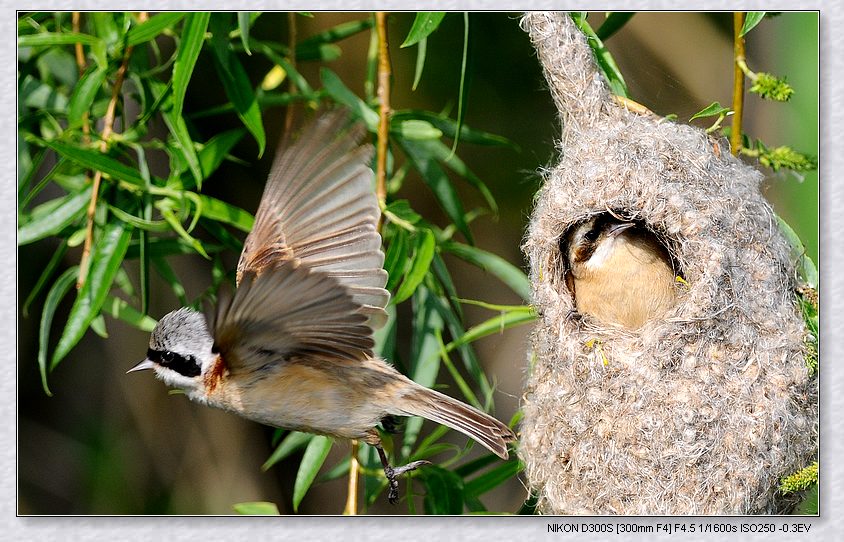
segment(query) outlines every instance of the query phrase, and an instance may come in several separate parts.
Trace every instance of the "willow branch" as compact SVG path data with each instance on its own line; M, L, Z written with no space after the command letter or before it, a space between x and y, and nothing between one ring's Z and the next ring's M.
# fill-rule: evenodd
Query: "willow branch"
M376 195L382 206L386 200L386 168L389 125L389 118L391 113L390 102L390 87L391 67L387 39L386 12L376 12L376 23L378 39L378 81L377 96L380 104L377 137Z
M75 56L78 72L81 78L86 69L86 62L82 42L78 42L74 44ZM90 130L88 122L89 114L87 110L83 114L82 120L83 142L88 143L90 134L89 131ZM80 33L81 28L80 13L78 12L72 12L72 31L77 34ZM86 174L86 181L87 179L87 172Z
M344 511L344 515L357 515L357 507L358 483L360 467L357 458L360 443L356 440L351 440L351 449L350 466L348 488L347 499Z
M129 45L125 50L121 64L117 72L110 99L103 122L103 126L98 147L101 153L106 153L108 146L108 140L113 132L116 110L131 55L134 47ZM87 278L91 248L93 240L94 219L97 205L99 188L102 180L102 172L98 170L94 174L91 198L87 211L87 219L86 232L82 255L80 261L80 269L76 287L81 289ZM140 12L139 21L144 22L147 18L146 12Z
M733 111L730 143L732 155L738 155L741 151L743 142L742 137L742 126L744 91L744 80L745 74L742 68L745 64L745 41L741 33L745 18L744 12L734 12L733 16L734 32L734 78L732 107Z

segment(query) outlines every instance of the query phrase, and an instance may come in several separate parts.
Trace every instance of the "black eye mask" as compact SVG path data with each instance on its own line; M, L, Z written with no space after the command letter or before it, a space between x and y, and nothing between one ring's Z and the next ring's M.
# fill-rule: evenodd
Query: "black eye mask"
M174 352L165 350L163 351L148 349L147 354L148 359L162 366L173 370L186 377L194 377L199 375L201 371L200 367L193 356L183 356Z

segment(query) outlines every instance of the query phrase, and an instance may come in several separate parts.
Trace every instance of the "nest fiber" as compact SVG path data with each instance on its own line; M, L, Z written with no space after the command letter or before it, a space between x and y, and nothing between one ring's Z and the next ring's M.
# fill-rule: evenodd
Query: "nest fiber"
M566 14L530 13L521 21L536 49L563 123L559 164L547 169L524 247L530 263L535 306L541 316L534 335L523 408L520 451L529 484L545 514L745 514L777 511L776 487L780 478L806 465L817 449L817 379L810 376L804 359L806 330L795 299L796 276L790 248L780 232L775 214L759 193L762 174L730 155L729 150L699 129L632 112L614 102L596 67L585 38ZM564 277L566 268L559 240L572 225L609 210L645 224L663 240L686 283L679 285L679 302L665 317L650 321L636 332L605 326L587 316L578 316Z

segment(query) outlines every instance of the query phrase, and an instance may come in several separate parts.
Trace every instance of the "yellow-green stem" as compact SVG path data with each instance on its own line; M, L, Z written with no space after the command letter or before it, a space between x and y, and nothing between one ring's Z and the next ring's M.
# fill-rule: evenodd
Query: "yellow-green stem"
M742 144L742 122L743 112L744 82L745 74L742 66L745 62L745 42L741 32L746 15L742 12L734 12L733 16L734 32L734 78L732 108L733 112L730 142L732 155L737 155L741 152Z

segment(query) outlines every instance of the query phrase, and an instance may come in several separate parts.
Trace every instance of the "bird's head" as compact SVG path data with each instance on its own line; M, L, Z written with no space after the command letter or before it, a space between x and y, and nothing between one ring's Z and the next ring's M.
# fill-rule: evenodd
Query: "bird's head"
M584 272L593 271L603 265L611 254L623 233L636 225L634 222L620 220L609 214L603 214L594 216L570 229L564 237L564 243L561 249L565 255L567 266L576 277Z
M165 315L152 331L146 358L127 372L153 369L157 377L169 385L183 390L190 395L197 393L201 394L203 387L203 376L218 356L213 351L214 340L209 332L204 315L188 308L181 308Z

